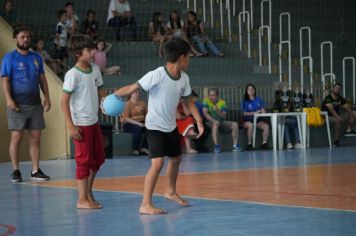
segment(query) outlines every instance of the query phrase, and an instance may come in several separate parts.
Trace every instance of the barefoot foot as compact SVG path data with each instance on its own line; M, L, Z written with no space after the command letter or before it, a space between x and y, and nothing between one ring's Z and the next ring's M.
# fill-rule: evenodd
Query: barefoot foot
M157 208L155 206L151 205L141 205L139 210L140 214L157 215L164 214L168 213L163 209Z
M98 206L94 204L93 204L89 201L78 201L77 204L77 209L98 209Z
M188 205L189 207L189 202L180 197L177 193L169 194L171 193L167 193L164 195L167 199L177 202L179 205L187 207Z

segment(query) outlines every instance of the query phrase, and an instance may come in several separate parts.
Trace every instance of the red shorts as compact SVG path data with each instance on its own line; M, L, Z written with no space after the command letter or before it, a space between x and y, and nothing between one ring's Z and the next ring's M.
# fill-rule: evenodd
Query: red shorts
M74 140L75 149L76 171L76 179L84 179L88 178L90 174L90 170L94 171L98 171L100 167L105 161L105 155L103 141L102 133L100 127L98 123L88 126L78 126L82 131L81 133L82 137L82 141Z

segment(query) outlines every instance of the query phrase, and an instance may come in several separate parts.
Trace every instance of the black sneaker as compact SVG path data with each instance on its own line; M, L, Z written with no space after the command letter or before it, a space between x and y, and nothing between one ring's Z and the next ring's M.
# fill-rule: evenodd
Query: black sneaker
M31 179L34 180L45 181L50 179L50 177L43 173L41 169L38 169L38 171L34 173L31 172Z
M269 150L268 144L267 143L263 143L261 147L262 150Z
M245 149L247 151L253 151L254 149L252 145L253 144L248 144Z
M340 142L337 140L333 142L333 147L340 147Z
M21 172L17 169L13 171L12 176L12 182L22 182L22 177Z
M344 136L347 137L355 137L356 135L356 131L352 130L348 131L349 132L345 131Z

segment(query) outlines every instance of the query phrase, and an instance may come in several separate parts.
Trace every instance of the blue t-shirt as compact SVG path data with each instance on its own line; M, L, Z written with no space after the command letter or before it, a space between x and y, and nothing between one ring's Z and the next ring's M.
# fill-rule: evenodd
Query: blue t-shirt
M30 51L27 55L23 55L15 50L14 51L7 53L4 57L2 61L1 72L1 77L7 77L10 79L11 91L11 95L15 102L20 105L37 105L41 104L39 80L39 76L44 73L43 61L40 55L34 52Z
M251 101L245 100L243 100L241 106L243 112L255 112L264 108L266 106L261 98L256 96L254 100L249 100ZM253 120L253 115L249 116L243 116L243 120L252 122Z
M203 111L203 104L197 101L195 101L195 105L197 108L201 117L204 118Z

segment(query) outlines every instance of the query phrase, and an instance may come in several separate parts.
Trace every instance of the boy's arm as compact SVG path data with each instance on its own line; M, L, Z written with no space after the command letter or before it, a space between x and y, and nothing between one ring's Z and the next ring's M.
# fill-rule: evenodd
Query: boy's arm
M82 132L80 128L75 126L71 117L70 109L69 104L71 96L71 94L69 93L65 93L62 95L61 102L61 106L64 116L66 123L70 131L70 135L73 139L78 140L82 140L81 132L82 134Z
M127 86L125 86L115 91L115 95L119 96L120 97L126 97L130 95L136 91L140 89L140 87L139 83L135 83Z
M202 117L201 117L199 112L191 96L190 96L186 98L185 99L185 103L190 112L194 118L196 120L199 133L197 137L198 139L204 132L204 127Z
M107 46L105 50L106 53L109 52L112 47L112 44L108 42L105 42L106 46Z
M51 103L49 93L48 85L47 80L45 74L41 74L39 77L39 79L40 87L44 95L45 99L43 103L44 108L47 113L49 111L51 107Z

